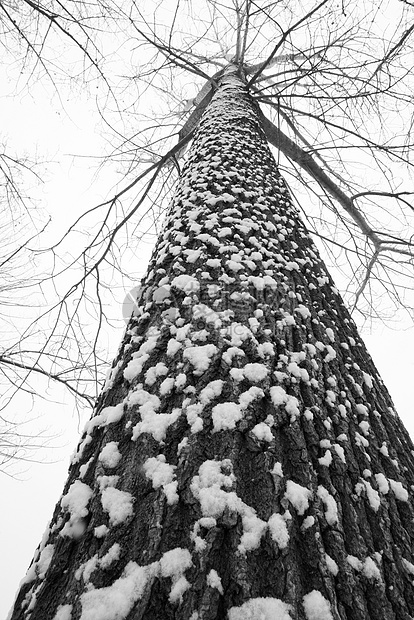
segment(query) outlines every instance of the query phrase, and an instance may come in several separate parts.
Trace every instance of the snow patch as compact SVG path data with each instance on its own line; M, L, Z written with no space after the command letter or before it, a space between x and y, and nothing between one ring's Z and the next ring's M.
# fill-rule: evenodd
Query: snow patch
M325 507L325 517L328 524L332 526L338 523L338 511L337 504L333 496L329 493L327 489L319 484L317 492L318 497L321 499Z
M302 524L301 529L304 530L311 528L315 523L315 519L313 516L309 516L305 518Z
M151 366L145 373L145 383L150 386L154 385L156 382L158 377L168 375L168 367L162 362L158 362L155 366Z
M331 465L332 461L332 454L330 450L326 450L325 455L322 457L318 459L319 463L324 466L328 467Z
M164 577L170 577L172 578L180 576L192 565L191 553L187 549L181 548L175 548L164 553L160 560L161 575Z
M118 449L118 442L113 441L106 444L99 455L98 459L105 467L109 468L113 468L117 466L122 457Z
M383 455L389 457L388 446L387 448L386 441L385 443L384 441L379 450Z
M270 389L270 394L272 402L275 407L279 407L284 405L286 410L291 416L291 421L297 418L296 417L300 415L299 402L297 398L286 393L286 391L280 386L272 386Z
M221 579L218 574L219 573L213 569L212 568L207 576L207 585L210 587L215 588L221 593L219 594L223 594L223 589Z
M174 338L172 338L168 341L167 348L167 356L172 357L176 354L179 349L183 346L181 342L180 342Z
M226 459L222 461L206 461L200 466L198 475L193 478L190 488L193 494L199 502L203 516L195 525L191 536L197 551L202 551L205 547L205 542L198 534L201 525L205 527L213 527L217 520L227 508L228 513L238 514L242 517L243 531L238 549L239 553L243 554L259 547L263 535L269 524L257 517L255 510L243 502L236 493L230 490L235 480L232 470L232 464L230 460Z
M354 570L359 571L361 570L363 565L360 559L355 556L351 555L348 555L346 559L348 563Z
M261 422L254 426L251 431L257 438L260 441L272 442L274 438L271 430L268 424Z
M163 554L159 563L162 577L168 578L172 578L172 586L169 597L170 603L177 603L181 602L184 593L191 585L184 576L185 571L192 566L192 561L190 552L186 549L182 548L175 548Z
M378 567L372 558L368 557L363 561L356 557L352 555L348 555L346 559L349 564L355 571L360 572L368 579L370 579L381 582L382 580L380 571Z
M219 397L221 394L224 383L224 380L214 380L209 383L206 387L201 390L199 397L200 402L203 404L207 404L212 400Z
M355 408L357 413L361 415L368 416L369 414L368 408L365 405L361 404L356 404Z
M199 403L193 403L195 404L188 405L185 410L186 415L188 423L191 428L191 433L194 434L200 432L203 428L203 420L199 415L203 410L203 404Z
M181 389L186 385L187 379L186 374L184 373L180 373L176 376L175 381L175 386L177 389Z
M199 291L200 285L199 281L195 278L191 276L186 274L181 275L177 276L171 281L171 285L177 288L186 293L195 293Z
M124 412L124 403L120 403L114 406L109 406L102 409L99 414L95 416L88 421L85 427L85 432L89 434L96 426L100 427L109 425L109 424L118 422L123 416Z
M414 565L410 562L404 558L402 558L402 562L405 569L414 579Z
M320 592L316 590L314 590L303 597L303 605L305 612L307 620L333 620L330 604Z
M380 497L378 493L371 485L369 481L363 480L363 481L355 485L355 490L358 496L360 496L364 487L365 487L367 498L372 509L377 512L380 506Z
M94 536L97 538L102 538L108 534L109 530L109 528L105 525L104 524L94 528Z
M233 357L238 356L243 357L245 356L245 352L241 349L237 347L233 346L234 347L230 347L223 353L222 358L224 362L230 366L232 365L232 363Z
M133 497L130 493L116 489L111 486L104 488L101 494L101 502L104 511L108 513L111 526L112 525L118 525L124 522L129 517L133 515Z
M164 455L161 454L156 457L152 457L146 460L143 466L147 478L151 480L154 490L162 487L167 499L167 503L170 505L177 503L179 499L177 492L178 482L174 480L176 467L167 463Z
M327 567L331 574L335 576L339 573L339 568L337 564L333 558L326 553L325 554L325 559Z
M231 339L231 345L235 347L240 347L245 340L254 338L251 329L241 323L234 322L227 328L227 332Z
M249 381L253 383L257 383L263 381L267 377L268 373L268 369L265 365L258 363L247 363L243 368L243 373L245 378Z
M167 377L167 378L163 380L159 387L159 393L161 396L165 396L171 393L174 387L175 383L175 378L171 377Z
M86 484L77 479L70 487L66 495L60 501L62 509L68 511L70 515L69 521L67 521L60 533L61 536L67 536L73 538L77 538L84 533L84 526L82 521L88 514L87 506L93 494L92 489Z
M239 404L232 402L228 402L224 403L221 403L212 408L213 432L224 430L234 429L237 423L243 416L242 409Z
M36 578L43 579L52 559L54 551L54 544L49 544L43 547L37 560L32 563L27 572L22 582L23 583L29 583L36 579Z
M343 447L338 444L333 444L333 448L336 452L340 459L345 465L346 463L346 461L345 452L343 448Z
M372 389L373 387L373 380L372 376L367 373L363 371L362 372L363 376L363 380L369 389Z
M121 549L119 543L114 543L112 546L104 556L100 558L96 555L92 556L89 560L79 566L75 573L75 578L79 581L82 577L86 586L90 582L90 578L93 572L99 568L108 569L114 561L119 560Z
M73 606L70 604L66 604L64 605L60 605L57 610L55 615L52 620L71 620L72 616L72 612Z
M239 552L243 553L259 548L262 537L267 527L267 523L258 517L252 509L248 510L243 510L242 518L243 532L238 548Z
M309 375L306 369L300 368L296 362L290 362L287 367L287 371L295 377L306 382L309 381Z
M286 548L288 544L290 538L284 517L281 514L275 513L269 518L268 522L269 530L272 538L277 544L281 549Z
M309 309L302 304L299 304L295 309L296 312L300 313L303 319L306 320L306 319L311 317L311 313Z
M243 381L244 377L244 374L242 369L238 368L231 368L230 371L230 375L235 382L239 382Z
M257 347L257 352L260 358L265 358L265 356L274 356L275 354L274 347L272 343L268 342L263 342L265 343L260 343Z
M218 268L221 266L221 262L220 259L209 259L206 261L206 265L209 267L214 268Z
M170 413L157 413L149 401L145 407L143 406L140 407L141 419L133 428L132 436L132 440L136 441L141 434L146 433L150 433L157 442L164 442L169 426L173 425L181 414L181 409L177 408L173 409Z
M147 340L142 343L138 351L134 352L132 356L132 360L128 363L123 373L124 377L127 381L132 382L142 371L144 365L149 358L150 354L155 347L159 336L159 332L156 328L152 328L148 331Z
M376 473L374 477L375 477L379 490L382 494L387 494L389 491L390 486L388 481L384 474L380 473Z
M233 607L228 610L228 620L292 620L292 616L290 614L291 607L279 599L273 598L252 598L239 607Z
M393 480L394 479L389 479L389 483L392 490L396 498L400 501L407 502L409 497L407 491L403 486L401 482Z
M359 426L364 436L369 436L369 433L370 425L368 421L364 420L359 423Z
M180 576L176 581L173 581L169 596L169 601L172 603L181 603L183 598L184 593L192 586L184 576Z
M81 595L80 600L82 606L82 610L80 620L123 620L127 617L134 605L142 596L147 584L155 575L158 569L158 563L143 567L140 566L131 560L126 566L120 578L118 579L110 586L89 591Z
M179 456L183 450L187 447L189 439L188 437L184 437L178 445L177 448L177 455Z
M138 405L138 406L145 407L139 412L141 413L149 409L154 410L159 409L161 403L159 398L155 395L148 392L142 388L142 384L139 384L136 389L130 392L126 400L128 406L130 407Z
M227 504L229 494L222 488L231 488L235 479L232 470L232 465L230 460L227 459L222 461L207 460L200 466L198 476L194 477L191 483L191 490L194 496L199 500L203 516L216 518L222 514Z
M211 323L217 328L221 327L222 323L219 315L211 308L205 304L198 304L193 307L193 317L195 321L202 319L207 323Z
M290 502L294 507L299 515L303 515L309 506L309 502L312 497L312 491L298 484L291 480L287 480L285 496Z
M284 475L283 473L282 464L279 462L275 462L275 463L272 470L271 469L271 474L274 475L281 477L285 476Z
M209 367L211 362L211 358L217 353L217 347L212 344L207 344L205 345L189 347L184 350L183 357L189 361L194 368L193 373L195 376L199 376L203 374Z
M362 573L366 578L371 579L377 581L382 581L380 571L378 567L372 558L367 557L363 565L362 569Z

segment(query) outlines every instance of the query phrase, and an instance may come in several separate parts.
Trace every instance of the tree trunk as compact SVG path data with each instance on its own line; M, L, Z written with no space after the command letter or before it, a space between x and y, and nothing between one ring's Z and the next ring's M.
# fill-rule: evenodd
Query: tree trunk
M223 76L197 130L166 223L140 291L136 316L132 318L106 387L73 458L65 491L18 595L11 620L59 620L409 620L414 613L414 576L413 447L358 333L300 218L268 147L257 108L234 67Z

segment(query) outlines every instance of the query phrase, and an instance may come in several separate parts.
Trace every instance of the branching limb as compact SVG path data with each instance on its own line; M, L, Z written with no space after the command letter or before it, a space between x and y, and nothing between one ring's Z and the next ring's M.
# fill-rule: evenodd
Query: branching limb
M366 237L368 237L377 248L380 244L381 240L360 212L355 206L352 199L344 193L338 185L329 177L309 154L292 140L263 115L263 124L267 138L271 144L282 151L288 158L296 162L322 186L344 209L353 219Z
M320 3L285 31L283 32L281 37L276 45L268 57L266 61L263 62L258 70L252 76L247 85L250 89L260 76L271 64L278 51L283 44L292 32L293 32L303 23L307 20L313 15L329 1L327 0L323 0Z
M0 365L3 364L14 368L28 371L21 380L22 385L25 384L28 378L31 373L37 373L64 385L68 390L78 397L86 401L91 406L93 405L95 398L85 393L80 391L76 388L67 380L63 378L58 374L49 372L35 365L20 362L0 354Z

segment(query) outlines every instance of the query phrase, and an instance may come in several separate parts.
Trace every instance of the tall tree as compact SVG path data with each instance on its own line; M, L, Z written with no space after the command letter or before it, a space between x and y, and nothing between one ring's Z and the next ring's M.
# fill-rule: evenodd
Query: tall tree
M45 375L64 385L86 405L99 394L96 377L105 377L107 340L100 337L101 326L111 327L112 318L107 311L113 291L121 290L122 298L142 274L139 263L133 260L148 229L153 236L180 166L165 166L187 113L196 99L197 89L232 58L245 66L251 94L274 123L266 126L268 139L279 147L278 164L297 198L306 206L305 221L332 266L338 270L346 304L357 311L359 322L378 317L395 319L397 312L413 318L413 241L410 234L414 215L410 183L412 143L412 62L414 29L411 4L400 0L348 0L346 5L336 0L190 0L131 2L120 0L65 1L53 0L6 0L0 3L0 37L7 80L17 84L17 92L28 83L33 100L44 93L56 102L56 113L72 114L72 104L87 98L89 123L107 138L107 146L96 155L103 168L102 187L113 177L116 190L104 195L101 203L80 214L60 242L48 237L30 257L44 277L31 278L32 290L45 305L41 316L31 314L11 335L0 359L0 371L11 398L32 378ZM29 387L36 392L35 380Z
M73 458L64 492L16 599L10 620L159 620L169 618L199 620L410 620L414 607L414 483L413 446L344 305L301 219L267 144L260 111L251 96L243 69L231 63L213 83L214 93L196 129L188 157L138 297L137 304L106 385Z

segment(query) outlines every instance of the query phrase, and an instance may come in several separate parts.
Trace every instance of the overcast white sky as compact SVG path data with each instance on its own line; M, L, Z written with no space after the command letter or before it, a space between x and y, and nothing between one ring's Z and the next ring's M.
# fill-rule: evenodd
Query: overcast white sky
M12 603L19 581L23 577L61 493L66 476L69 457L75 447L78 436L78 419L72 403L62 392L59 397L68 402L44 403L38 425L58 437L52 443L58 447L39 454L44 463L36 463L14 470L18 478L12 478L0 473L0 579L2 593L0 597L0 618L5 617ZM53 215L57 229L69 224L75 213L96 203L105 191L91 183L91 171L86 162L72 167L70 157L61 157L66 154L98 152L103 142L94 130L87 103L67 104L72 120L56 112L46 99L40 104L26 93L17 100L3 99L0 104L0 117L18 147L41 145L47 148L50 158L64 162L52 168L52 175L40 194L46 209ZM414 330L412 324L401 325L401 331L377 328L375 334L362 334L382 376L390 391L396 406L410 433L414 437L413 405L414 401Z

